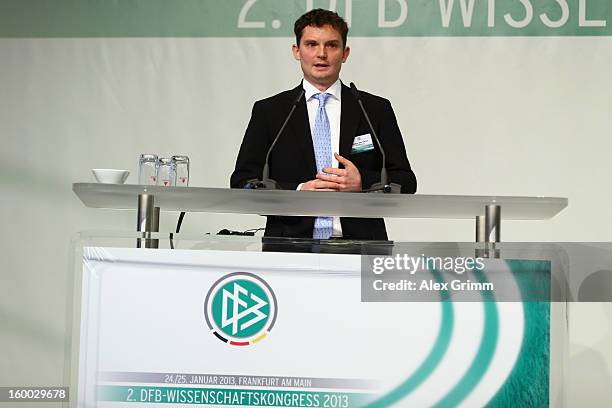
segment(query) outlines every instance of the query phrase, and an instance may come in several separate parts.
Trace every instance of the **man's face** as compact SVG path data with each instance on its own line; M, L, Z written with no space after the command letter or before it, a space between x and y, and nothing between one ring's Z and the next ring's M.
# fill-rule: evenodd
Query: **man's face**
M305 79L322 91L326 90L330 86L338 79L342 64L348 58L350 50L348 47L343 47L342 35L328 24L321 27L308 26L303 30L300 44L294 45L292 49L295 59L299 60Z

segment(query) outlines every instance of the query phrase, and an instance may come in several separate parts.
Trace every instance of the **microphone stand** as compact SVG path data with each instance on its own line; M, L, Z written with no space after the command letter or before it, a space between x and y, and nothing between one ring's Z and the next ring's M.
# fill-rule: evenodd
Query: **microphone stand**
M369 189L362 191L368 193L386 193L397 194L401 193L401 185L394 182L388 183L388 178L386 166L386 155L372 124L363 104L360 94L354 83L350 82L350 87L360 107L375 140L378 146L382 156L381 181L372 185Z
M249 180L245 186L245 188L254 189L266 189L275 190L280 188L277 182L269 177L269 157L274 147L293 114L298 104L304 95L306 90L302 89L293 103L292 106L281 127L267 152L265 162L262 173L262 180L255 179Z

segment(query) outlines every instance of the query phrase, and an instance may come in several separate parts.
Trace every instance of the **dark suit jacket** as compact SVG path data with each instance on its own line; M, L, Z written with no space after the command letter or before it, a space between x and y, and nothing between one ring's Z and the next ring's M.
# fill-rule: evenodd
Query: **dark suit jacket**
M301 84L296 88L256 102L241 146L230 182L231 188L243 188L249 180L261 178L266 154L276 134L282 125L295 99L302 88ZM302 98L289 122L270 155L270 178L276 180L283 189L295 190L299 184L314 179L316 174L316 163L305 98ZM388 100L362 91L362 100L386 154L389 181L401 184L403 193L415 193L417 184L416 178L411 169L394 112ZM363 190L380 181L381 155L377 145L373 139L374 149L366 152L351 154L354 137L371 132L358 104L349 88L342 84L339 153L353 162L360 172ZM290 217L268 216L265 236L312 238L314 217ZM342 217L341 222L344 239L387 240L387 235L383 219L367 219Z

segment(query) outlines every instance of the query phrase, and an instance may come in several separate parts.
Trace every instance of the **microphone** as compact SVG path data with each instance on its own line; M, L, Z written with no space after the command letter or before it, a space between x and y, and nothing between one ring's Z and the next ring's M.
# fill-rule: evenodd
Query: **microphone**
M381 144L363 104L360 93L354 83L352 81L349 86L362 111L372 134L377 144L382 156L381 177L381 181L372 185L366 192L378 192L399 194L401 191L401 185L394 183L388 183L388 179L386 165L386 154Z
M304 95L306 91L302 88L293 103L292 106L281 127L277 133L272 143L267 152L265 162L262 173L262 180L255 179L249 180L245 186L245 188L256 189L280 189L280 188L275 180L269 178L269 160L270 154L294 112L298 104Z

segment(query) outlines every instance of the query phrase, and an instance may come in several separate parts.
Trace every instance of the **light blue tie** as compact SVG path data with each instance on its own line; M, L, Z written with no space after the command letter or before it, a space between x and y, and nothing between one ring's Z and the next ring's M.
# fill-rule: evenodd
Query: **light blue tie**
M317 173L322 173L322 168L332 167L332 159L331 136L330 126L327 114L325 108L325 103L332 94L327 93L323 94L317 94L313 96L319 101L319 105L314 125L313 134L313 143L316 161ZM327 239L331 237L333 230L333 217L317 217L314 224L313 235L313 239Z

